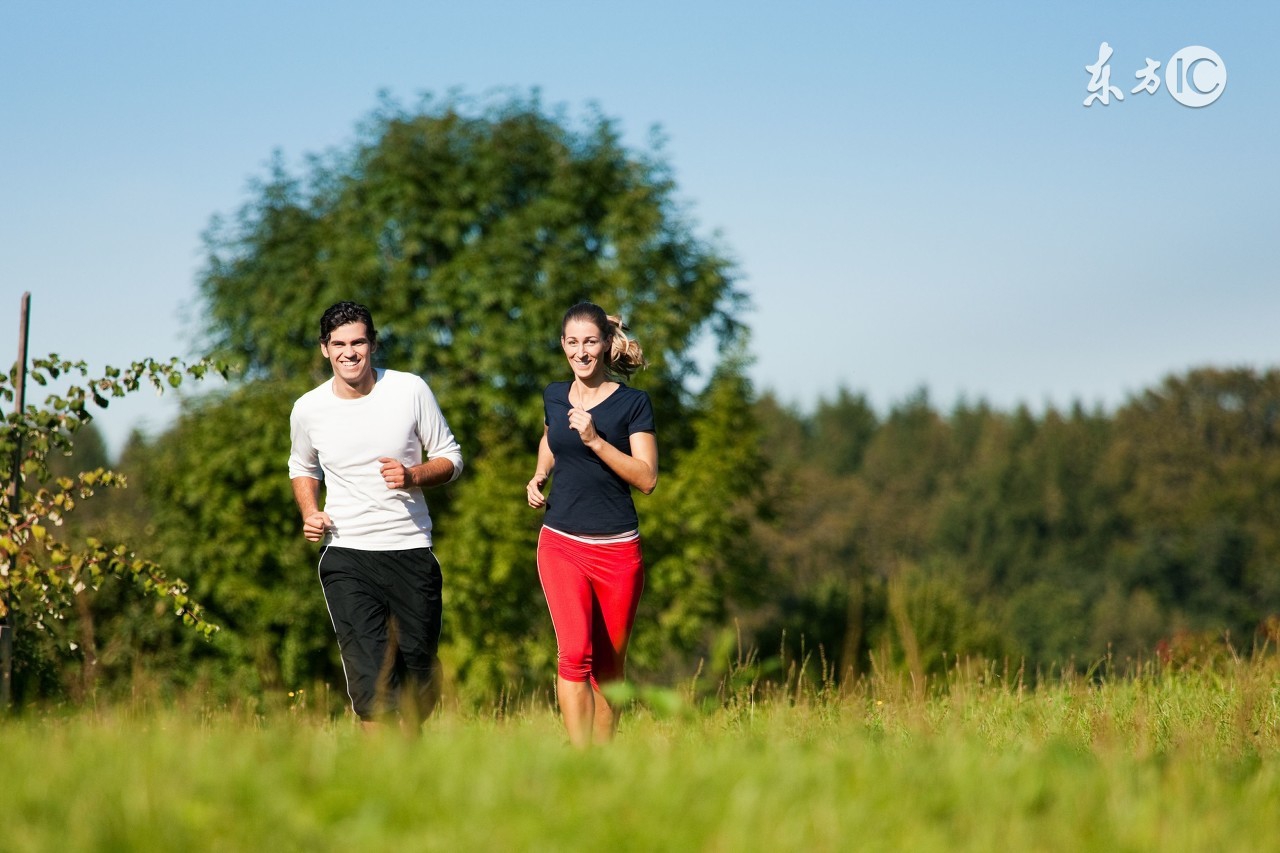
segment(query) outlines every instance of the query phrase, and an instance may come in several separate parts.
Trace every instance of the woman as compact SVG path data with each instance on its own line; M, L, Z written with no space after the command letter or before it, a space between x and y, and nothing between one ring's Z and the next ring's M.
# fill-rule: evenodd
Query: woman
M618 716L601 692L601 686L623 677L626 650L643 586L643 567L636 511L631 496L632 486L649 495L657 485L658 461L652 406L647 394L615 380L645 366L641 347L626 336L621 321L594 304L581 303L568 310L562 322L561 345L574 378L548 385L544 392L544 433L540 442L535 473L526 488L530 507L547 507L538 545L538 571L558 640L557 697L571 744L581 747L613 738ZM555 469L555 489L549 501L542 490Z

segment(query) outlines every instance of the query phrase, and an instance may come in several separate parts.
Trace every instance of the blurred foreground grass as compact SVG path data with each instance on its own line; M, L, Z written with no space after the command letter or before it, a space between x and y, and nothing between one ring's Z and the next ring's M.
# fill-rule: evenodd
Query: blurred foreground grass
M943 683L914 691L909 680L876 677L845 690L795 677L779 684L727 679L709 702L692 702L693 691L642 691L615 744L581 754L566 747L556 715L544 701L485 714L446 710L431 720L421 738L364 735L350 722L285 708L265 715L186 707L31 714L0 721L0 773L4 774L0 850L710 850L1280 850L1280 663L1272 656L1183 671L1152 669L1134 676L1096 681L1065 677L1033 689L989 667L957 666Z

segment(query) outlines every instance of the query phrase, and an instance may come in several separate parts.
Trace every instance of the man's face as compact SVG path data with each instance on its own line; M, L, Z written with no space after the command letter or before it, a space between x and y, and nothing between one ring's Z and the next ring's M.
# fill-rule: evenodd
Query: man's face
M373 349L373 344L369 339L366 326L363 322L354 322L337 327L331 331L328 344L321 343L322 354L330 361L335 377L354 388L364 388L373 376L373 368L370 359Z

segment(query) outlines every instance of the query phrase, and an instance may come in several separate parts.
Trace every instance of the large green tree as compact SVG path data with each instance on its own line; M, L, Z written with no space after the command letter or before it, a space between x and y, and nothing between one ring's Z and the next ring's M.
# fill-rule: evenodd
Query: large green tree
M538 591L534 555L539 518L522 497L542 428L541 389L568 374L558 343L560 318L573 303L590 299L627 320L651 364L632 380L655 400L663 474L656 503L639 497L642 520L651 505L664 523L646 550L650 566L670 566L691 578L687 607L674 603L685 593L658 583L661 636L645 641L694 650L725 607L708 605L706 597L742 588L728 580L741 568L689 541L719 534L702 528L710 519L739 517L744 494L735 465L755 454L741 349L745 298L734 284L732 264L710 240L699 235L679 200L659 142L641 152L624 145L616 122L595 112L575 118L545 108L535 95L482 104L428 98L412 110L385 104L365 122L354 146L310 160L304 175L292 175L279 159L236 216L214 222L207 235L208 259L200 284L207 344L265 390L244 390L195 409L164 440L146 478L167 552L192 565L191 577L229 628L272 625L259 611L272 599L252 585L308 583L303 594L319 599L303 548L276 541L300 536L286 481L288 402L328 374L317 345L319 315L336 300L351 299L369 305L378 324L380 363L426 377L463 448L467 467L459 482L429 494L446 581L445 661L464 680L484 691L544 670L555 650ZM711 335L725 356L706 392L700 388L695 346ZM244 513L201 508L200 500L232 500L222 482L229 478ZM669 484L686 484L679 512L661 497ZM330 627L299 606L294 615L326 637ZM721 457L725 460L696 475L690 469ZM726 411L740 422L726 429ZM311 641L294 645L307 656Z
M578 121L546 111L537 99L515 98L479 109L457 101L428 101L412 112L388 105L371 117L354 149L314 159L305 178L293 177L280 163L233 220L216 222L207 234L208 265L200 284L213 351L242 363L250 375L319 380L326 369L315 348L320 311L339 299L354 299L373 308L384 363L426 374L470 457L484 452L480 436L517 435L523 440L540 428L539 393L549 378L564 372L557 341L561 315L573 303L588 298L621 315L638 330L652 365L639 381L671 412L685 403L685 383L698 371L691 345L707 330L727 341L735 332L745 297L733 286L731 265L716 248L697 236L675 195L675 184L659 148L639 154L624 146L616 123L594 113Z

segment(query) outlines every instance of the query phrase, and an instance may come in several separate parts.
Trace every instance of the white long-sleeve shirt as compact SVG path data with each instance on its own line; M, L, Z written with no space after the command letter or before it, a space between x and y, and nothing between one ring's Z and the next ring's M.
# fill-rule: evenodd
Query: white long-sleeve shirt
M413 374L378 368L373 390L364 397L349 399L334 395L331 379L297 399L291 414L291 450L288 467L291 478L308 477L325 482L324 508L334 523L321 544L365 550L399 550L431 546L432 521L422 489L390 490L381 476L379 457L390 457L411 468L426 459L448 458L454 466L453 480L464 467L460 448L425 380Z

